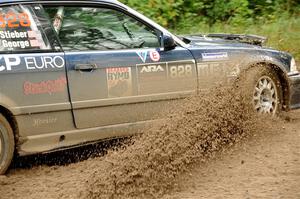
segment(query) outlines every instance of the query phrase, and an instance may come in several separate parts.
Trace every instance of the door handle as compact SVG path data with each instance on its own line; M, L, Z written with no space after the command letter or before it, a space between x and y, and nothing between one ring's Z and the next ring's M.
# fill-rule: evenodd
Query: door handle
M95 64L78 64L76 65L75 66L75 70L77 71L90 72L96 69L97 69L97 65Z

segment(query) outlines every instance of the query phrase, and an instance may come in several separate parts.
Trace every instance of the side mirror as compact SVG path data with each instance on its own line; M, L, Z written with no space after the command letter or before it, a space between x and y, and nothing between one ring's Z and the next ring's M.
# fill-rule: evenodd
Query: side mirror
M162 37L162 41L163 45L165 51L167 51L175 49L176 45L176 43L172 36L166 34L165 36L165 33Z

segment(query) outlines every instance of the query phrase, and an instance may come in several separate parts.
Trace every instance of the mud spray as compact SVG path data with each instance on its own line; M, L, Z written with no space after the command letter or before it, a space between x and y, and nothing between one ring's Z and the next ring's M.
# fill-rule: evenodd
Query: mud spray
M177 176L181 173L187 171L190 166L201 161L206 159L217 151L221 150L225 146L231 145L245 136L257 131L261 128L259 116L252 111L252 107L248 104L241 93L231 87L229 88L218 88L212 89L208 92L199 94L186 99L183 103L177 104L175 108L167 113L168 117L164 120L154 124L145 129L140 136L133 138L132 142L126 147L117 151L111 151L105 156L93 162L94 169L84 185L84 190L80 192L79 198L160 198L173 188Z

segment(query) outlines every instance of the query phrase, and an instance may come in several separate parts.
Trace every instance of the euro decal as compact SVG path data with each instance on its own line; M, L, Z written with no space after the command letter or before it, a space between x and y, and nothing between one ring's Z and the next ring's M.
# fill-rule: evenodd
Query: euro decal
M0 72L11 71L13 72L16 71L37 70L60 69L64 68L65 64L64 58L60 56L27 56L23 57L15 55L2 55L4 56L0 56Z
M36 69L40 70L46 68L46 69L51 68L63 68L65 64L64 59L60 56L50 57L52 56L44 56L40 57L27 57L23 58L25 59L26 68L29 70L34 70Z
M129 67L118 67L114 68L107 68L106 70L107 78L108 92L108 96L109 98L122 97L131 96L133 92L132 89L132 81L131 68Z

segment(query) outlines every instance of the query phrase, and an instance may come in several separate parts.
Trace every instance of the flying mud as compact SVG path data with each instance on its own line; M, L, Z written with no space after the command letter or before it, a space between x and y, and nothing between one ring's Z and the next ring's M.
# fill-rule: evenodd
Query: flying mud
M182 185L178 181L182 175L186 174L198 165L206 165L211 158L225 151L243 139L268 131L276 131L281 119L273 119L254 113L251 107L240 90L234 87L216 88L189 98L178 104L172 109L164 111L165 119L144 128L142 134L138 135L107 151L96 151L92 153L94 157L84 161L76 162L82 158L76 156L75 161L65 157L52 157L55 163L56 158L63 162L59 166L50 164L50 166L43 165L45 160L29 169L21 163L10 171L7 176L0 177L0 192L1 198L120 198L161 198L168 195L172 198L176 198L176 192ZM90 147L84 147L77 150L90 150ZM86 152L84 156L91 157L90 152ZM197 195L190 198L201 197L201 193ZM202 175L196 178L204 178ZM34 158L30 161L35 162Z

